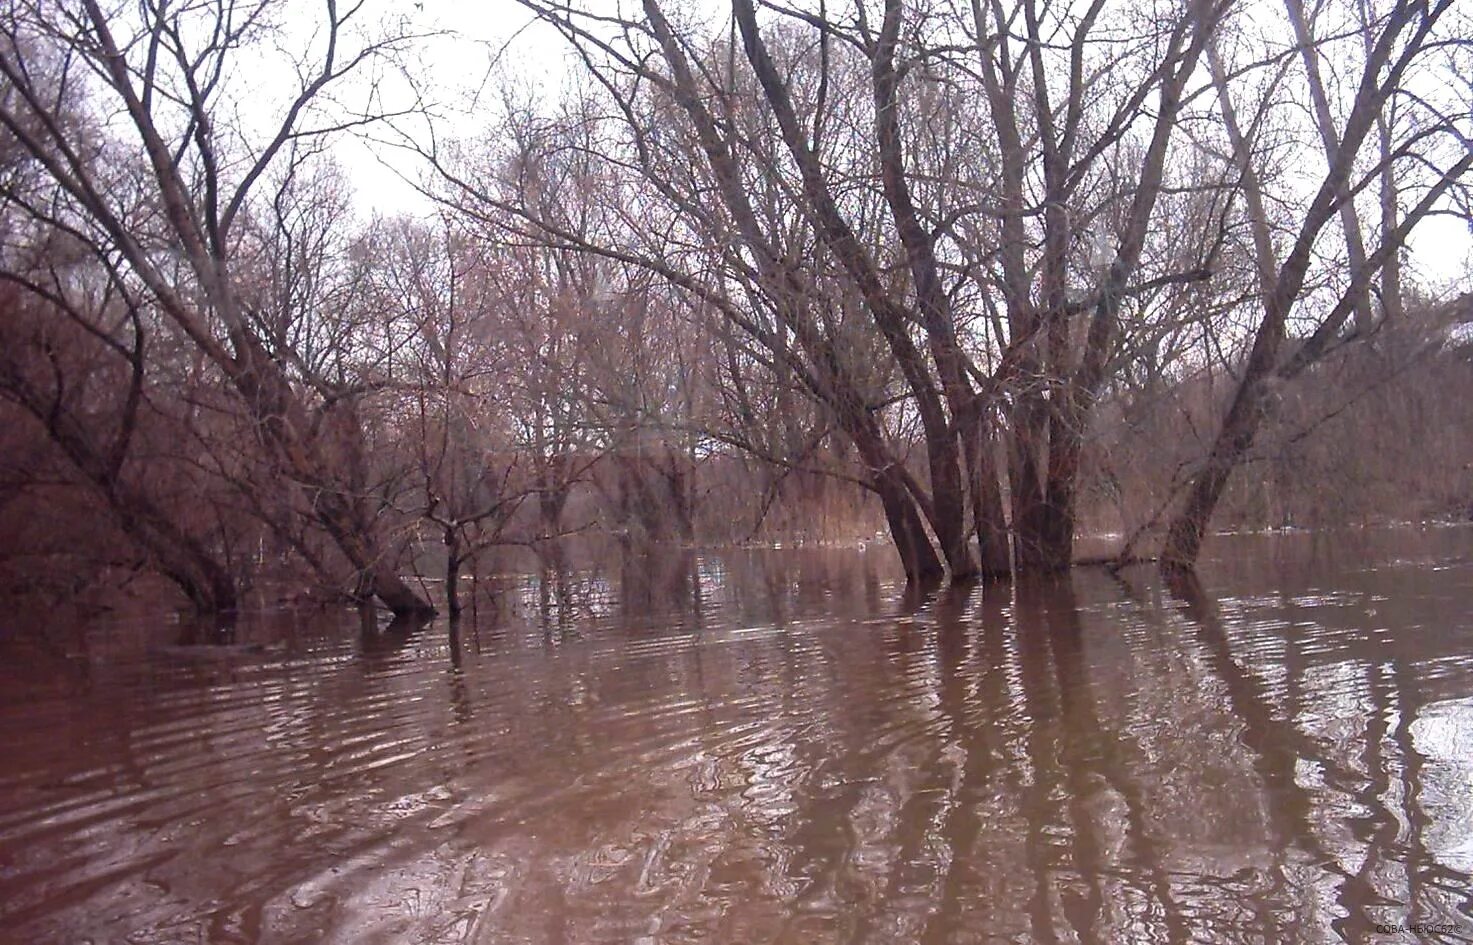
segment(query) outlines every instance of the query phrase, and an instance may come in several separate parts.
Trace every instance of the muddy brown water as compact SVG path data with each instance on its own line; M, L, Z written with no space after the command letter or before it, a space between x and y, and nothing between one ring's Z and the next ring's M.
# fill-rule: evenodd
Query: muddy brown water
M0 942L612 943L1473 941L1473 528L1436 530L1220 539L1196 586L1165 587L1150 569L1113 578L1101 571L998 589L907 594L884 550L713 552L626 560L606 568L502 579L501 606L460 627L363 628L351 616L282 616L242 626L237 647L205 656L170 648L178 629L159 621L103 623L46 647L15 633L0 644Z

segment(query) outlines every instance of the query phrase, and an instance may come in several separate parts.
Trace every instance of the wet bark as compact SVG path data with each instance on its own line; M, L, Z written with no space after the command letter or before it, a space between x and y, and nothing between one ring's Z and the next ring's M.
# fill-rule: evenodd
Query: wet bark
M1039 390L1022 391L1013 412L1013 427L1010 448L1010 476L1012 525L1015 568L1021 574L1047 570L1042 565L1046 559L1045 528L1046 503L1043 454L1047 446L1047 403Z
M459 599L459 582L462 557L459 536L454 528L445 528L444 541L447 556L445 582L445 593L448 616L452 619L458 619L462 612L462 606Z
M973 525L978 551L980 574L985 580L1007 577L1011 572L1007 525L995 455L995 443L979 419L971 417L963 432L972 508Z
M877 475L874 486L881 499L892 540L901 559L907 579L910 583L930 583L941 579L945 573L945 568L932 545L921 516L905 484L892 468Z
M119 494L118 490L113 490L113 507L126 532L150 555L156 568L184 592L196 610L204 615L235 612L238 604L236 583L226 569L195 539L174 526L152 503Z
M858 399L846 388L831 404L837 415L837 421L854 443L860 458L871 471L869 486L881 499L892 541L900 558L908 581L914 583L933 583L947 573L926 529L927 511L922 507L917 488L911 483L903 465L887 448L879 425Z

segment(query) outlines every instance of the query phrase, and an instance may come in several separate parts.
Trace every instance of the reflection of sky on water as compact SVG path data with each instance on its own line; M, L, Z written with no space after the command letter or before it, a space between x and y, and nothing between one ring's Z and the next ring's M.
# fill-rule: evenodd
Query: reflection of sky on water
M1425 760L1421 775L1423 808L1430 821L1424 839L1428 852L1447 868L1465 873L1473 873L1473 698L1443 701L1424 707L1410 727L1415 748Z
M265 650L234 662L153 658L129 664L116 640L82 680L0 691L0 935L35 940L622 943L759 942L1363 942L1371 922L1452 922L1452 941L1473 941L1473 625L1464 611L1473 533L1459 533L1381 569L1307 563L1286 551L1260 572L1249 553L1196 589L1164 587L1153 574L1082 571L1062 582L908 595L871 553L693 553L505 580L502 612L478 625L366 632L322 622L259 632ZM1285 539L1252 539L1251 547L1286 548Z

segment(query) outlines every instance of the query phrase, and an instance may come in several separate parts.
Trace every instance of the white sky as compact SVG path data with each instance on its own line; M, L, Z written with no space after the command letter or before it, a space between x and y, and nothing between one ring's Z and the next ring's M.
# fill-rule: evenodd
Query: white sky
M535 20L516 0L483 0L479 4L462 0L385 0L385 9L400 8L436 27L458 35L437 40L424 58L433 94L449 108L464 109L472 90L481 85L496 59L501 69L524 77L530 82L561 83L575 66L561 37ZM422 214L431 208L405 178L415 179L423 172L408 155L347 138L335 150L356 191L358 205L366 215ZM1413 266L1422 281L1435 289L1473 290L1473 235L1465 222L1449 217L1433 217L1421 222L1408 243ZM467 135L475 131L478 121L472 113L456 117L453 131ZM726 4L720 0L695 0L696 5L716 12ZM626 0L607 0L610 10L638 5ZM672 7L690 0L671 0Z

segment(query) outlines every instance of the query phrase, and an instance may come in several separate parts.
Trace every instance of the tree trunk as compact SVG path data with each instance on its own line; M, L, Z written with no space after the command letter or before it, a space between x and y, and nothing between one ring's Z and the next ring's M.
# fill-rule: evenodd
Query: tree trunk
M239 355L231 381L244 397L278 468L316 492L313 506L316 517L372 592L396 616L432 616L436 609L402 580L373 524L374 515L364 507L366 463L362 448L362 430L354 404L346 398L325 413L321 425L309 423L306 409L279 368L256 339L244 332L233 332L232 340Z
M548 485L544 487L538 498L539 515L544 535L549 536L556 536L561 530L561 517L568 498L568 490L564 487Z
M666 481L670 497L671 507L674 513L679 537L686 542L694 541L694 504L692 496L691 470L687 463L683 453L670 449L665 457L664 466L660 470Z
M893 467L878 472L874 485L881 498L892 540L901 559L908 581L914 583L931 583L939 580L945 575L945 569L932 546L921 515L901 476Z
M220 614L234 612L238 605L236 583L223 566L193 537L177 528L149 501L120 486L114 485L103 490L124 532L146 553L155 568L181 590L199 614Z
M389 569L379 566L369 572L370 584L375 597L383 603L396 617L432 617L436 612L435 608L411 589L398 574Z
M995 457L994 442L979 420L973 419L963 432L974 526L976 536L981 576L985 579L1003 578L1011 573L1007 526Z
M1046 495L1040 495L1025 507L1021 521L1015 528L1015 536L1018 573L1055 573L1069 568L1072 564L1072 549L1073 527L1072 517L1067 510L1058 506Z
M965 581L977 577L977 567L970 550L966 525L967 506L957 441L953 431L947 430L941 438L927 434L929 459L932 511L930 522L948 569L954 580Z
M448 615L452 620L458 619L462 611L459 595L459 583L461 560L459 537L453 528L446 528L444 538L447 556L445 582L445 592Z
M232 613L238 608L236 582L216 560L194 539L176 529L160 516L148 516L148 522L139 521L143 517L137 510L119 513L125 521L125 527L153 558L159 570L186 594L197 611L203 614Z
M1020 575L1045 570L1046 495L1044 489L1041 453L1045 445L1047 403L1038 391L1025 391L1020 396L1014 416L1010 469L1012 520L1016 574Z
M110 463L71 411L48 407L30 391L16 384L12 392L17 403L41 421L52 441L105 502L126 535L146 554L158 571L181 589L197 611L204 614L233 612L237 606L236 581L199 540L178 527L151 497L125 483L121 466Z
M1169 572L1189 571L1195 567L1210 519L1233 471L1251 446L1263 416L1265 385L1273 361L1252 358L1207 461L1195 479L1182 508L1169 527L1161 558L1162 569Z
M570 493L570 485L568 481L568 473L572 459L564 453L555 453L542 458L538 478L539 482L538 507L541 525L545 536L557 535L561 530L561 518Z
M412 616L431 616L436 613L435 608L411 589L373 538L371 530L358 521L352 500L339 493L324 492L317 501L317 517L359 576L360 586L364 586L397 617Z
M1048 571L1062 571L1072 566L1076 523L1078 480L1084 435L1078 425L1085 421L1087 413L1081 410L1076 415L1067 417L1056 414L1050 441L1048 481L1039 523L1039 562L1041 569Z
M908 484L900 462L890 455L878 424L861 402L851 396L836 398L833 405L839 425L848 435L861 459L873 471L871 486L880 497L893 543L901 559L908 582L933 583L946 573L925 528L925 516Z

